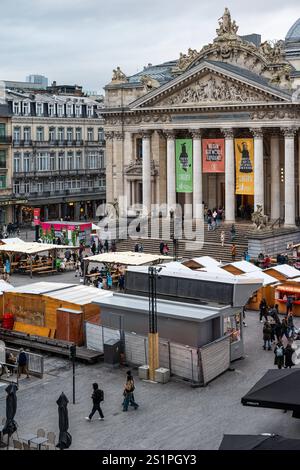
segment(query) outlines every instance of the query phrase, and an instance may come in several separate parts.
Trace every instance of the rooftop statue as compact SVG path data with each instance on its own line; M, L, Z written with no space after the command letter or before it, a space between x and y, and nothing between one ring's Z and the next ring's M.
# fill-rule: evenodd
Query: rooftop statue
M216 30L218 37L227 36L236 36L239 27L236 24L236 22L231 20L231 15L229 10L226 6L223 16L218 20L219 24L219 28Z
M120 67L118 66L117 68L113 70L113 74L112 79L113 82L117 81L120 82L127 82L127 78L125 74L121 71Z

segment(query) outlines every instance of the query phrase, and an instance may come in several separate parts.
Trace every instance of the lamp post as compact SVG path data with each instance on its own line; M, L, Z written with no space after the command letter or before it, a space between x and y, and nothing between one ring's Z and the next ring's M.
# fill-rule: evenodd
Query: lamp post
M155 371L159 366L159 345L158 341L157 320L157 277L158 273L161 269L158 270L156 267L150 266L148 270L149 292L149 327L148 340L149 372L149 376L150 380L155 380Z
M170 211L171 226L170 227L171 232L170 237L173 243L173 260L176 261L177 259L177 240L175 237L175 222L174 211L172 208Z

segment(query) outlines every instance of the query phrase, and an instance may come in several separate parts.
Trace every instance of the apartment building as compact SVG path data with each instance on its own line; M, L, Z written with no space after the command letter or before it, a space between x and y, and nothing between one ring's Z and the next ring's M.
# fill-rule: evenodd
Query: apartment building
M38 206L41 210L41 218L45 220L68 218L75 220L92 219L96 218L97 207L105 201L105 145L102 119L101 114L102 104L83 95L78 86L54 86L39 90L28 88L28 83L20 84L9 88L11 82L7 82L6 97L11 116L12 138L12 189L11 193L12 209L12 220L20 224L30 223L33 218L33 209Z

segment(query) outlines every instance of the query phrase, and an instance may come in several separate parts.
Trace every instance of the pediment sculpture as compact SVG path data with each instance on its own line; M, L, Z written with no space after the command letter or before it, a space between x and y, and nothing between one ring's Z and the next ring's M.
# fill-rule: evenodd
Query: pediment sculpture
M128 80L128 79L125 74L121 71L120 67L118 66L117 68L113 70L112 82L119 82L117 83L127 82Z
M213 75L211 75L204 79L200 79L163 100L158 104L165 105L199 104L206 102L253 102L266 101L267 99L265 95L249 88L240 83L220 78Z
M225 36L229 37L231 36L235 37L237 32L239 28L234 20L231 19L231 15L229 10L226 6L223 16L218 20L219 24L219 28L217 28L216 33L217 31L218 38L222 38Z

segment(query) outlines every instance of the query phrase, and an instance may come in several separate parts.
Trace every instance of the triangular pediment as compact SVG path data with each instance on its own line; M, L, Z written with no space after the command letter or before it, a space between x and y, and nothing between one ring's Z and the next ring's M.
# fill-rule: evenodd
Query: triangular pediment
M287 102L291 101L290 93L268 84L266 80L261 79L261 77L249 72L241 71L237 68L233 67L228 71L223 64L205 62L196 67L132 103L131 109L159 107L165 108L174 107L182 107L210 105L259 103L274 102Z

